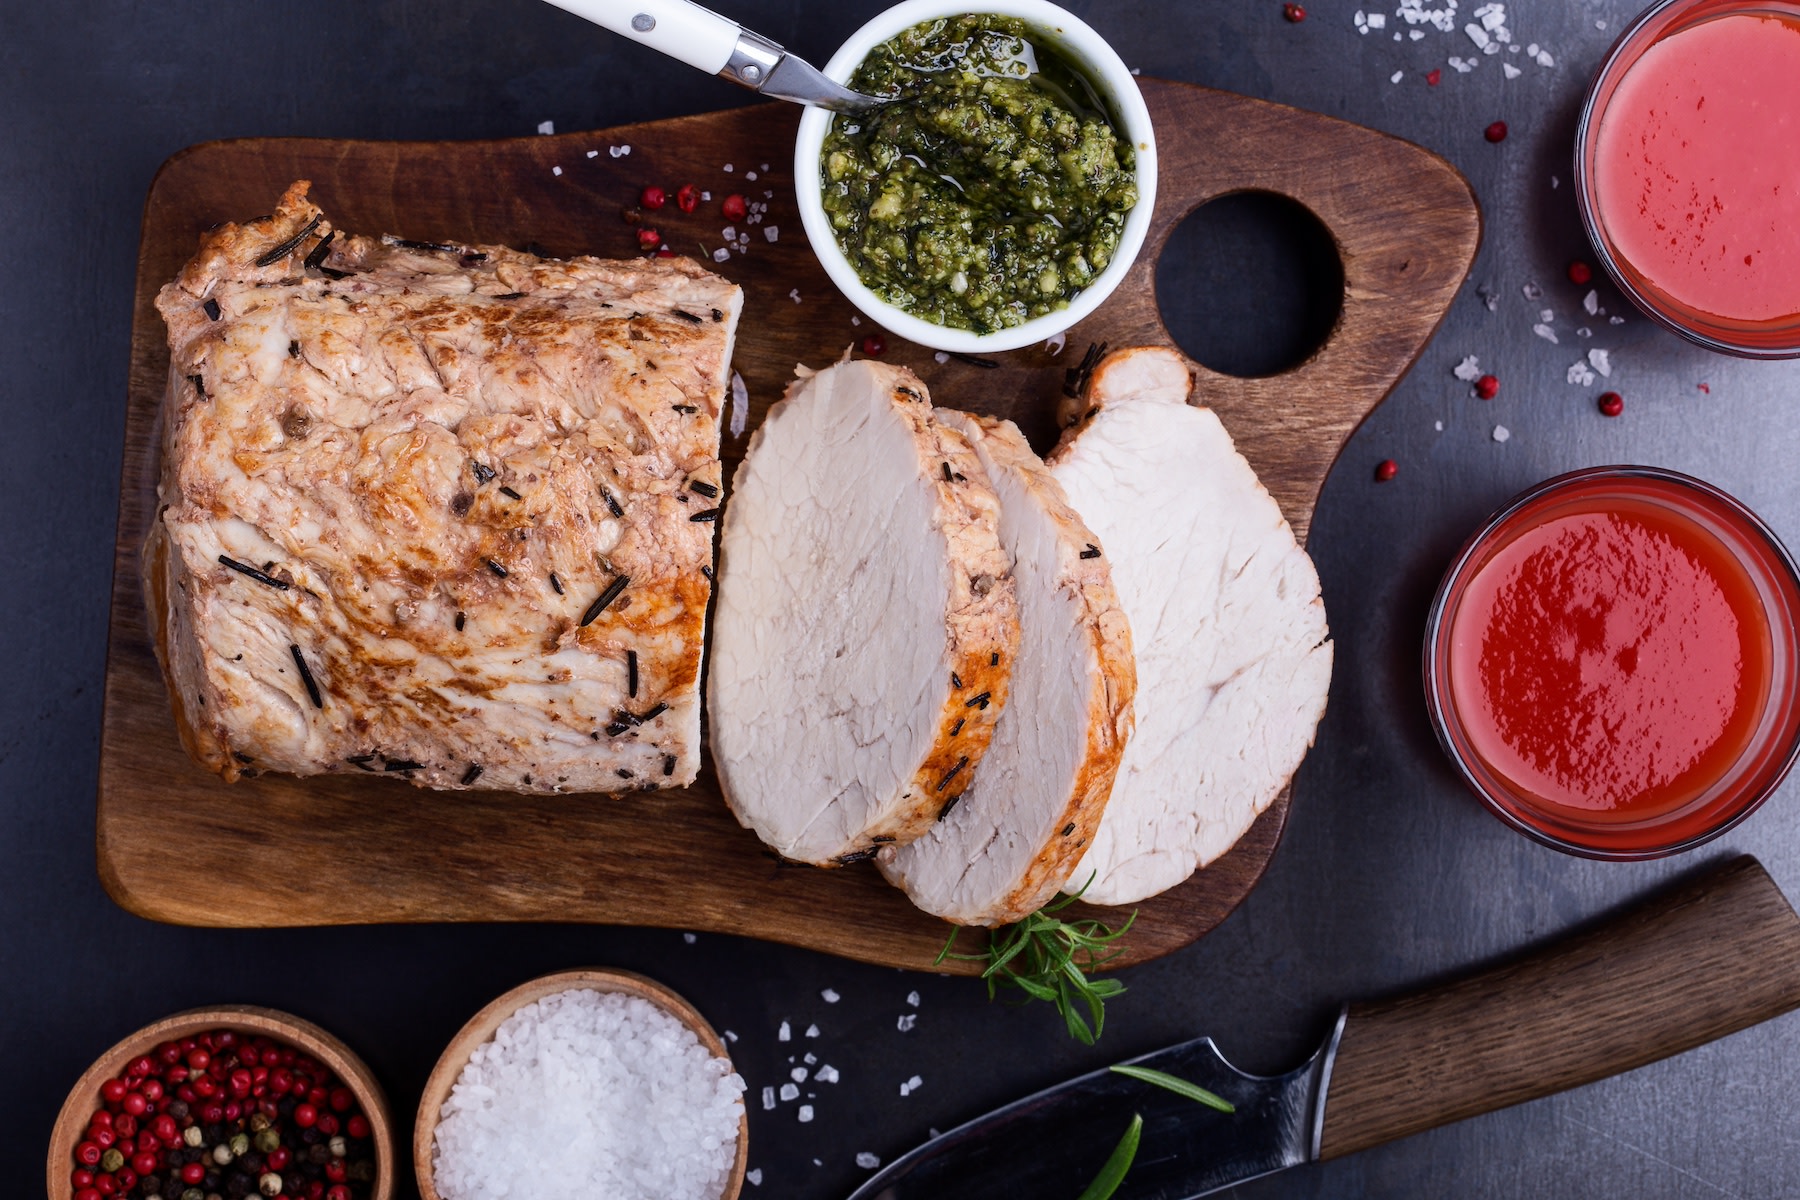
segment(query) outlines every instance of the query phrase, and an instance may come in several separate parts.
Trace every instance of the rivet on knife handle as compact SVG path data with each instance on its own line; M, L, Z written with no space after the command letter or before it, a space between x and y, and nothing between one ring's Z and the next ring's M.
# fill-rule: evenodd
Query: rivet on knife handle
M1471 1116L1551 1094L1656 1061L1800 1007L1800 919L1758 861L1746 856L1685 882L1629 912L1511 962L1399 1000L1352 1006L1343 1029L1325 1101L1320 1156L1333 1158Z

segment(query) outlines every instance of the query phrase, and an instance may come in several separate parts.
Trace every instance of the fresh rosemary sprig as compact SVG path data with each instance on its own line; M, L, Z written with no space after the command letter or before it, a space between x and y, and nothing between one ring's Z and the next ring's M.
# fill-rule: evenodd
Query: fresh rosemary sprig
M1081 1194L1078 1200L1109 1200L1123 1181L1135 1157L1139 1144L1143 1122L1141 1114L1135 1114L1121 1139L1096 1177Z
M1224 1113L1235 1113L1235 1106L1214 1093L1188 1081L1158 1070L1127 1064L1116 1064L1108 1068L1113 1072L1153 1084Z
M947 958L988 964L982 972L991 1000L1002 985L1018 988L1029 998L1053 1002L1064 1017L1070 1035L1085 1045L1093 1045L1103 1030L1105 1002L1126 990L1117 980L1090 977L1124 951L1115 944L1135 923L1136 910L1117 931L1097 920L1067 922L1053 915L1081 898L1087 887L1043 908L1015 924L992 932L984 954L952 954L960 928L954 930L933 965L940 964Z

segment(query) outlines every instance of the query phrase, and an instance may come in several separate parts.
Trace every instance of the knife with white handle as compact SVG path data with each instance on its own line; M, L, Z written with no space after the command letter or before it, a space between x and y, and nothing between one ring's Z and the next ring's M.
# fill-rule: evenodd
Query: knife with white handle
M850 1200L987 1200L998 1195L1073 1200L1100 1168L1136 1113L1144 1118L1137 1155L1113 1200L1190 1200L1282 1168L1341 1156L1447 1123L1565 1090L1656 1061L1800 1007L1800 919L1760 864L1746 855L1706 871L1632 909L1506 963L1394 1000L1346 1006L1319 1052L1292 1073L1268 1079L1239 1072L1204 1038L1131 1060L1211 1090L1236 1107L1227 1115L1145 1082L1104 1069L1028 1097L947 1132L897 1160L858 1188Z
M863 111L884 101L846 89L775 42L742 28L735 22L688 0L547 0L554 5L705 72L717 75L768 96L845 112Z

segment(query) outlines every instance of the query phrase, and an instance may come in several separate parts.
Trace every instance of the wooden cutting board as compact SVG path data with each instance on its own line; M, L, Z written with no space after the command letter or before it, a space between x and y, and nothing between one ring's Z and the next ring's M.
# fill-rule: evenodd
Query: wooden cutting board
M793 198L791 153L798 109L772 104L579 134L454 144L261 138L204 144L177 154L158 173L146 203L139 262L97 806L97 865L108 892L126 909L149 918L192 925L251 926L440 921L557 921L631 924L746 934L900 967L929 968L948 934L865 865L830 871L779 867L726 811L710 768L686 791L563 797L430 793L390 779L265 777L228 786L191 763L180 748L146 627L137 555L154 508L167 347L153 295L184 264L207 226L265 213L292 179L312 179L314 197L339 228L422 239L538 246L552 255L631 256L638 230L621 217L645 185L709 189L713 201L684 216L671 203L651 219L676 252L708 255L721 245L720 200L733 191L770 204L745 253L716 266L748 293L735 364L749 388L752 429L800 364L825 365L872 330L832 288L807 246ZM1214 407L1303 539L1320 486L1342 443L1420 353L1466 275L1479 241L1479 215L1467 184L1446 161L1411 144L1326 117L1190 85L1145 79L1141 83L1158 131L1162 183L1151 233L1133 273L1107 304L1071 332L1060 356L1040 347L967 363L889 337L886 357L918 371L938 402L1013 418L1042 451L1055 441L1054 410L1066 374L1090 344L1169 343L1155 303L1154 266L1172 228L1203 202L1228 192L1262 189L1294 198L1315 213L1335 237L1346 277L1343 311L1327 343L1305 364L1271 379L1235 379L1200 369L1201 399ZM1260 877L1280 837L1290 803L1285 792L1229 854L1179 887L1142 905L1120 965L1148 960L1187 944L1223 920ZM725 439L727 478L747 438Z

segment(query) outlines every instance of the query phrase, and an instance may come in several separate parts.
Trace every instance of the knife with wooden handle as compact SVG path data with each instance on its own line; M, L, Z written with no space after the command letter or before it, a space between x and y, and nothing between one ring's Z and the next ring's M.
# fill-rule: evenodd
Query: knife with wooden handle
M1334 1158L1444 1124L1554 1093L1648 1064L1800 1007L1800 919L1759 862L1745 855L1682 882L1637 906L1506 962L1395 1000L1347 1005L1323 1046L1304 1065L1281 1077L1253 1077L1232 1067L1205 1037L1130 1061L1204 1086L1236 1106L1229 1116L1111 1070L1094 1071L978 1118L906 1154L866 1182L850 1200L972 1200L1000 1195L1074 1198L1099 1169L1135 1113L1144 1119L1138 1154L1114 1200L1188 1200L1294 1164Z

